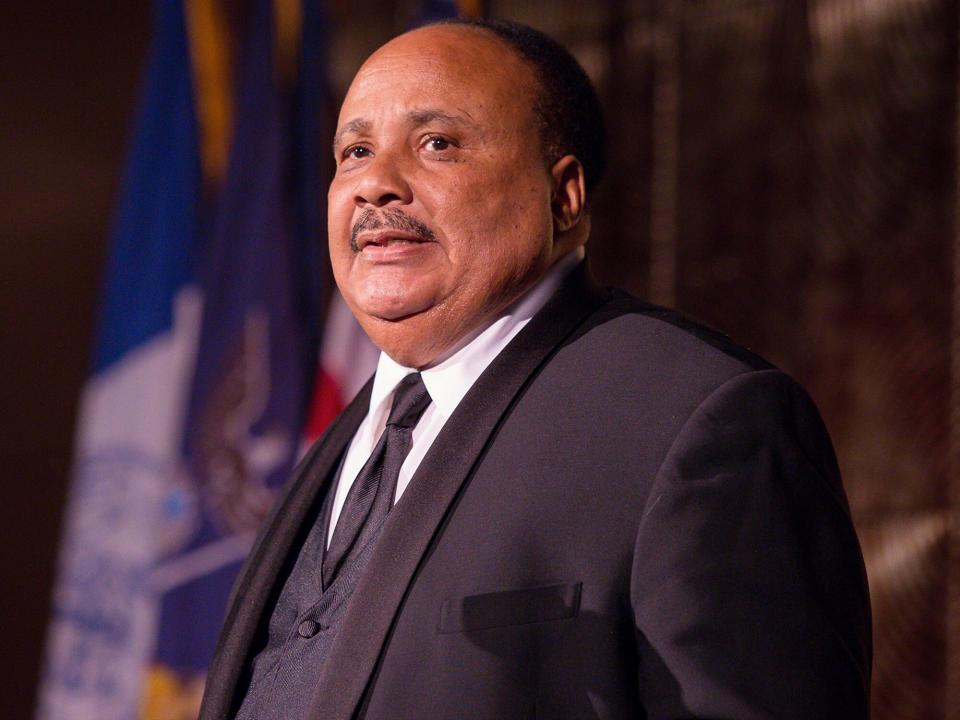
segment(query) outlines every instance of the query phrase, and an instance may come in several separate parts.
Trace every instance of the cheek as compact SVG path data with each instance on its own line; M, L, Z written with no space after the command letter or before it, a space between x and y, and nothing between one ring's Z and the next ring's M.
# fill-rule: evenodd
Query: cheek
M341 234L340 227L342 221L332 206L328 205L327 224L327 243L331 258L338 253L341 245L340 238Z
M482 227L476 225L468 229L461 236L465 241L458 244L459 286L463 289L480 293L493 292L498 296L517 283L525 284L543 263L549 252L549 226L544 226L542 212L538 206L514 204L508 210L500 209L495 213L491 213Z
M529 236L530 231L549 221L549 189L531 180L528 176L523 179L486 172L471 181L459 182L447 188L441 203L437 203L437 212L444 217L449 228L458 228L464 235L475 236L479 241L478 250L498 245L508 238Z
M551 233L552 223L549 205L544 196L545 190L528 182L525 186L517 187L510 193L496 199L488 205L488 216L490 221L487 233L489 252L501 258L512 258L519 259L539 255Z
M349 228L355 206L351 192L344 183L334 179L329 188L327 195L328 229L332 236L345 232L349 232Z

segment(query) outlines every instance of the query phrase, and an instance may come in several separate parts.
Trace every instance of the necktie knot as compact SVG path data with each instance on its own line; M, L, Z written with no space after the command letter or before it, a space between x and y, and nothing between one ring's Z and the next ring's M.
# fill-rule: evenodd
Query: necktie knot
M386 425L407 428L413 428L430 403L431 399L420 373L413 373L404 377L396 387L390 413Z

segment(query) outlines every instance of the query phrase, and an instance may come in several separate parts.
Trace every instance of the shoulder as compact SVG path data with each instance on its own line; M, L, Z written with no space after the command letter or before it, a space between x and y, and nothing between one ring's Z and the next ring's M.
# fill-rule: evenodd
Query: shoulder
M619 289L607 289L604 298L557 349L546 371L547 377L562 375L568 378L568 385L581 387L583 392L598 392L607 395L611 405L626 405L638 400L646 404L653 404L672 416L688 414L723 384L740 375L776 369L772 364L747 348L739 345L723 333L678 312L644 302Z
M678 311L645 302L620 289L610 288L605 291L606 299L587 320L571 341L582 340L599 348L640 350L660 361L683 362L693 363L700 367L715 367L720 373L725 368L744 371L774 369L772 364L749 349L738 344L726 334Z
M723 333L678 312L642 301L619 289L609 289L606 300L570 339L569 348L587 382L602 384L611 406L628 415L637 411L628 409L642 404L646 418L669 430L664 436L672 438L666 459L674 457L688 470L692 463L714 468L771 450L801 460L822 477L842 507L846 507L832 444L813 399L792 377Z

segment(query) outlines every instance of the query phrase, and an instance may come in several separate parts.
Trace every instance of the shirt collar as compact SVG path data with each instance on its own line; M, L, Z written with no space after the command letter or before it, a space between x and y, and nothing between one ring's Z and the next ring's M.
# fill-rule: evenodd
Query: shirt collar
M568 273L581 262L584 256L583 249L579 248L559 260L538 283L510 306L488 326L442 362L421 372L424 383L435 405L444 418L448 418L478 377L513 337L542 307L554 293ZM370 414L382 413L384 404L402 378L417 370L398 364L385 353L381 351L370 399Z

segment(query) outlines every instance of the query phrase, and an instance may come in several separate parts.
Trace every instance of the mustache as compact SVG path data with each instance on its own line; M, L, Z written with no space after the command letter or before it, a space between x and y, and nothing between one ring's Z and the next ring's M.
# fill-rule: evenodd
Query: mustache
M357 241L359 234L366 230L377 230L385 228L404 231L416 235L421 241L435 241L435 234L428 226L416 219L408 216L396 208L389 208L379 211L367 207L360 215L351 230L350 247L352 251L359 252Z

